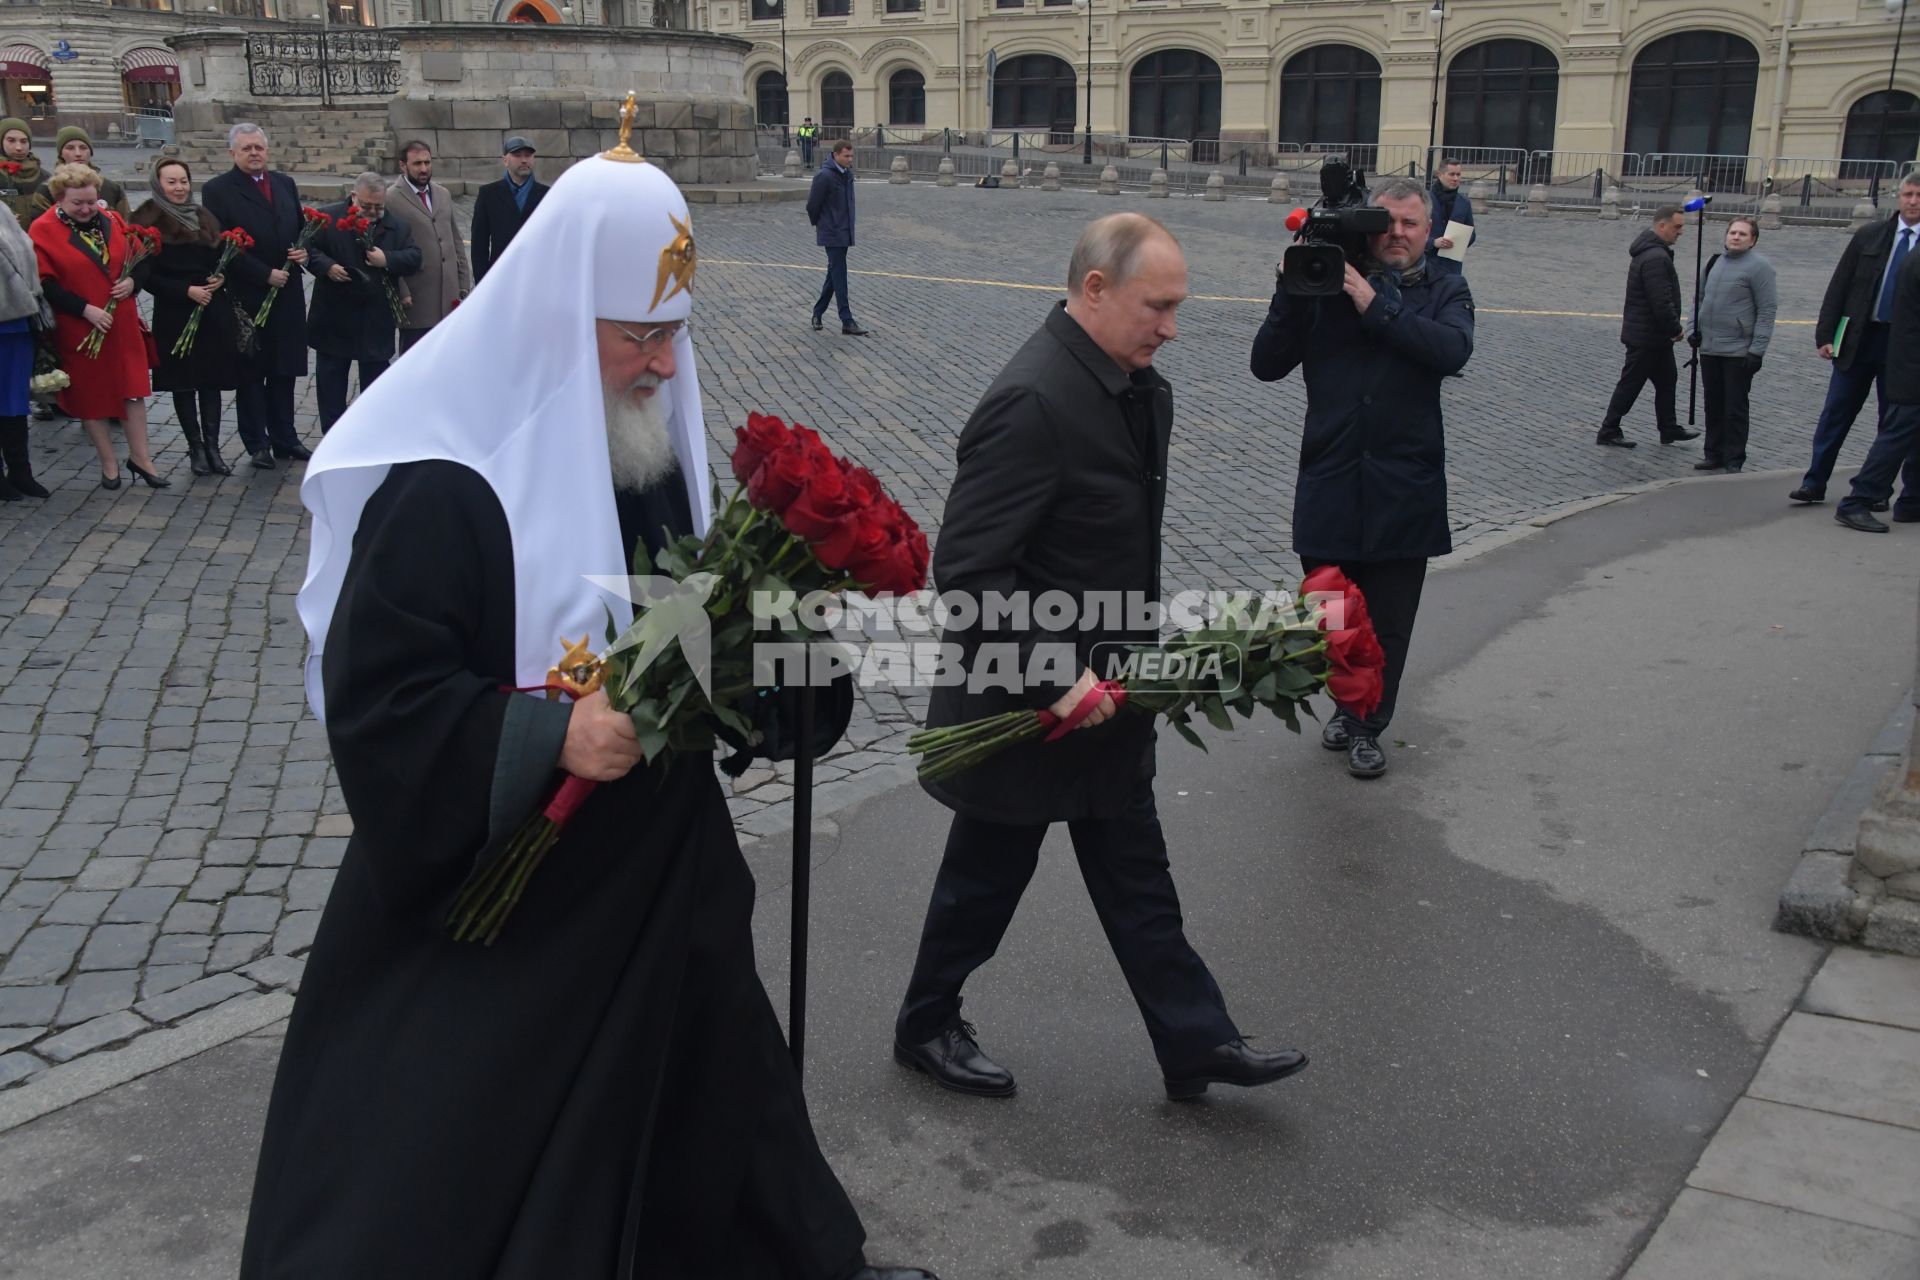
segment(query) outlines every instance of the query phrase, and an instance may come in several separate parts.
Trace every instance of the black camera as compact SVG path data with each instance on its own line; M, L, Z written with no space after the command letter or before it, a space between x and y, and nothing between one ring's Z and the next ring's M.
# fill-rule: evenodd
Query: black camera
M1368 195L1363 173L1350 167L1342 157L1327 157L1320 171L1321 198L1309 209L1297 210L1287 223L1296 233L1296 243L1285 250L1281 277L1288 294L1305 297L1337 295L1343 290L1346 263L1363 264L1369 253L1369 237L1387 232L1391 224L1387 210L1365 205Z

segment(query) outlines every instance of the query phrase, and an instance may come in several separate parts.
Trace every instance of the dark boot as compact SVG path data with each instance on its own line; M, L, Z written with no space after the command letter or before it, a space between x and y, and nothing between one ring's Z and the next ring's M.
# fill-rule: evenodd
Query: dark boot
M211 469L205 458L202 436L198 425L182 414L180 422L182 433L188 446L190 470L195 477L211 474Z
M199 423L203 458L211 474L225 476L232 475L232 468L225 462L220 450L221 408L220 393L216 391L203 394L200 408Z
M47 498L50 492L34 480L29 453L26 418L15 416L0 419L0 461L4 461L7 485L19 495L31 498Z

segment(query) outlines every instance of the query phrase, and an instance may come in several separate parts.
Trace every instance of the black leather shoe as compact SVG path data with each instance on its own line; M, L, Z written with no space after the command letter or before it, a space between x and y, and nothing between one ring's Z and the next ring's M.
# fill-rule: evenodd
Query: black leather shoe
M1323 728L1320 739L1322 746L1331 751L1347 751L1352 743L1352 722L1343 714L1336 713Z
M1698 438L1702 432L1695 430L1687 430L1683 428L1677 428L1673 431L1661 434L1660 439L1662 444L1673 444L1692 440Z
M1365 734L1354 734L1348 750L1348 772L1356 778L1376 778L1387 772L1387 759L1376 738Z
M813 331L821 331L823 328L823 321L822 317L818 315L811 316L811 327Z
M1789 494L1789 501L1796 504L1815 504L1825 501L1825 494L1824 489L1814 489L1803 486L1796 489Z
M939 1280L935 1274L922 1268L908 1267L884 1267L865 1266L850 1275L846 1280Z
M1735 461L1724 464L1723 470L1729 474L1738 474L1742 472L1744 468L1744 461Z
M277 459L305 462L310 459L312 455L311 451L302 445L296 445L290 448L274 448L273 455Z
M1875 513L1885 512L1889 510L1889 500L1880 500L1870 504L1870 510Z
M868 336L870 331L862 327L856 323L852 323L843 325L842 332L844 336Z
M1704 459L1700 462L1692 465L1696 471L1718 471L1724 469L1724 464L1716 460Z
M152 471L136 464L129 458L124 465L126 469L132 472L135 477L150 488L160 489L170 487L170 481L158 475Z
M123 481L121 476L115 475L110 477L103 474L100 483L100 487L105 490L112 491L120 489Z
M1251 1087L1274 1082L1301 1071L1308 1065L1308 1056L1297 1050L1260 1051L1249 1046L1240 1038L1214 1048L1202 1061L1163 1073L1167 1095L1174 1100L1193 1098L1204 1093L1210 1083Z
M273 456L269 451L263 449L251 455L251 463L254 468L261 470L276 470L276 465Z
M896 1039L893 1056L898 1063L929 1075L939 1087L965 1094L989 1097L1008 1097L1017 1091L1012 1074L982 1053L974 1039L974 1027L969 1023L960 1020L926 1043L909 1046Z
M1872 533L1886 533L1890 531L1888 525L1876 519L1868 511L1842 506L1835 511L1836 522L1853 530Z
M1626 439L1622 433L1601 431L1596 437L1596 443L1602 445L1630 449L1637 447L1637 442Z

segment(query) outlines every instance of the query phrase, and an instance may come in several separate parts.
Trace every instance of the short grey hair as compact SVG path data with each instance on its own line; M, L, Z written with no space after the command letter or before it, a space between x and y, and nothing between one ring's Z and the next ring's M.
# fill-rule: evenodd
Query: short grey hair
M1417 181L1409 177L1396 176L1383 179L1370 195L1369 204L1376 206L1382 205L1383 200L1418 199L1425 202L1428 194L1425 188Z
M384 192L387 187L387 180L381 175L372 171L364 171L357 176L353 184L353 190L356 194L366 192Z
M230 150L234 148L241 137L249 135L259 135L264 143L268 139L263 128L253 122L243 121L236 123L229 128L227 145Z
M1156 236L1163 236L1177 247L1179 242L1170 230L1157 220L1142 213L1122 212L1101 217L1088 224L1072 251L1068 269L1068 288L1070 293L1079 294L1089 273L1098 270L1109 285L1123 284L1135 270L1143 247Z

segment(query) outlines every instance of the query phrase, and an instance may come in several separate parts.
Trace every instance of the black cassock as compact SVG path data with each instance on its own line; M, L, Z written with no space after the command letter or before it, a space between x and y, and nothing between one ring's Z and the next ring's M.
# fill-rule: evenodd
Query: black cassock
M593 793L549 854L493 947L449 941L442 922L457 887L553 788L567 705L500 691L514 676L514 589L508 522L489 485L470 469L437 460L396 467L363 512L323 660L329 742L355 828L319 929L286 1037L261 1151L240 1274L247 1280L405 1277L409 1280L788 1277L833 1280L860 1266L863 1229L817 1146L780 1029L754 967L750 927L754 888L708 757L640 768ZM677 473L642 501L621 497L623 536L689 517Z

